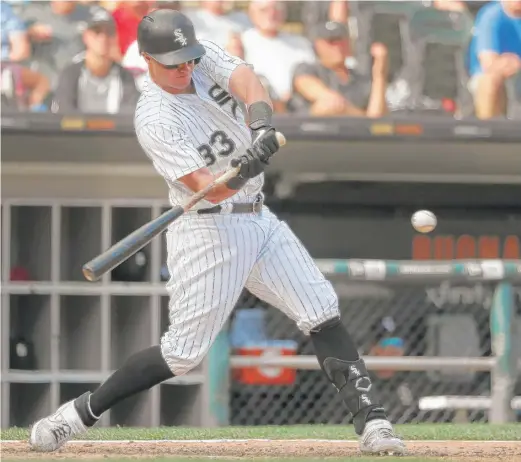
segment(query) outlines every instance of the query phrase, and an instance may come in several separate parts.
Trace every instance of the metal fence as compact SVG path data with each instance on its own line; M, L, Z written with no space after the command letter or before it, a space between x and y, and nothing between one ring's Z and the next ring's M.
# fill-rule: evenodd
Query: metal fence
M492 352L490 318L496 283L484 281L476 282L450 282L449 278L436 283L375 281L367 282L349 281L344 278L334 277L333 282L339 294L343 321L359 346L361 354L373 356L376 352L373 347L387 337L402 338L404 343L404 355L412 356L465 357L474 358L490 356ZM307 370L297 369L295 384L283 386L253 386L232 382L231 403L231 425L245 425L338 424L350 422L350 418L333 388L320 370ZM425 422L449 422L462 417L473 422L488 421L488 411L481 409L462 411L452 409L422 410L419 405L421 397L444 395L491 396L491 368L481 370L447 368L428 371L370 371L391 420L396 423ZM295 340L298 344L297 355L314 355L310 340L299 332L294 323L274 308L267 306L249 294L245 295L238 307L264 309L266 336L271 339ZM521 285L513 285L512 289L515 313L521 316ZM521 394L521 383L519 379L514 394Z

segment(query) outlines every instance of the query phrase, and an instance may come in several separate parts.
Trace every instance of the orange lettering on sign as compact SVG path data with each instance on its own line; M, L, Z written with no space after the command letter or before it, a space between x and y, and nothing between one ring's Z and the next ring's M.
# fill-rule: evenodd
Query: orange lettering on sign
M520 240L518 236L512 236L508 236L505 240L503 254L503 258L508 259L519 259L521 254L520 247Z
M500 239L496 236L481 236L478 241L478 251L481 258L488 259L492 259L497 258L500 253Z
M454 236L452 235L446 235L431 237L423 235L418 235L413 238L412 247L412 258L415 260L437 260L470 259L478 258L481 259L517 259L521 258L521 250L520 237L514 235L510 235L503 239L497 236L482 236L476 237L469 235Z
M464 235L457 238L456 249L456 254L455 259L470 259L477 255L476 250L476 245L475 241L473 237L469 235Z
M447 236L438 236L440 237L434 240L434 259L439 260L444 260L451 259L454 252L454 240Z

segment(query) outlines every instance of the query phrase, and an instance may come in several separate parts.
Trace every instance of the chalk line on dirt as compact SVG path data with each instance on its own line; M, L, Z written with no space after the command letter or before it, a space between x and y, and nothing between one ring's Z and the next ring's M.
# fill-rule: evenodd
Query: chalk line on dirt
M166 443L171 444L204 444L227 443L269 442L278 443L290 442L319 443L331 443L336 444L357 443L357 440L339 440L317 439L222 439L200 440L145 440L135 439L133 440L71 440L66 444L127 444L131 443L150 444ZM412 443L425 444L432 443L437 444L458 443L495 444L513 444L520 445L519 441L503 440L405 440L405 443ZM26 443L28 440L0 440L0 444L17 444Z

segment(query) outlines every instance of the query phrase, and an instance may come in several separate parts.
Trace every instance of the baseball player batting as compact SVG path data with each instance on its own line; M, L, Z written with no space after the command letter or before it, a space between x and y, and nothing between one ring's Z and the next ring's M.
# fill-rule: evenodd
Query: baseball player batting
M201 190L231 166L240 168L237 176L214 188L205 198L171 225L166 233L168 256L169 327L159 344L134 354L97 389L62 405L55 413L36 422L31 429L30 444L35 451L55 451L70 439L87 431L103 414L117 403L173 377L185 374L200 363L228 318L244 287L256 296L279 309L294 321L303 333L310 336L320 365L327 378L337 390L352 416L361 451L376 454L405 454L405 445L395 434L370 380L366 367L353 341L341 322L337 296L330 282L324 278L307 251L285 222L281 221L263 203L264 172L279 146L272 122L272 104L262 84L249 65L208 41L198 41L191 21L177 10L155 10L141 20L138 30L138 44L149 70L135 113L135 131L141 146L169 187L169 199L173 206L183 203L191 195Z

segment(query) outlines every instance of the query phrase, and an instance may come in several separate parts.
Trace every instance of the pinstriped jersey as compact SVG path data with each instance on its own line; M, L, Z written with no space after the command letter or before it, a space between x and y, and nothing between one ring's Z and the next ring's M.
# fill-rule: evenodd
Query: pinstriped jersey
M239 58L231 56L211 41L201 40L201 44L205 47L206 53L193 71L192 78L196 93L173 95L163 90L152 81L149 75L145 78L142 93L137 104L134 119L136 135L141 146L151 160L156 171L163 176L169 188L169 198L172 205L178 205L184 202L193 192L178 179L206 166L215 175L228 168L231 159L242 155L251 145L251 133L246 123L241 105L229 93L229 81L232 73L240 64L247 64ZM263 173L251 180L235 195L222 202L253 202L262 189L264 178ZM214 205L202 199L193 209L210 207Z

